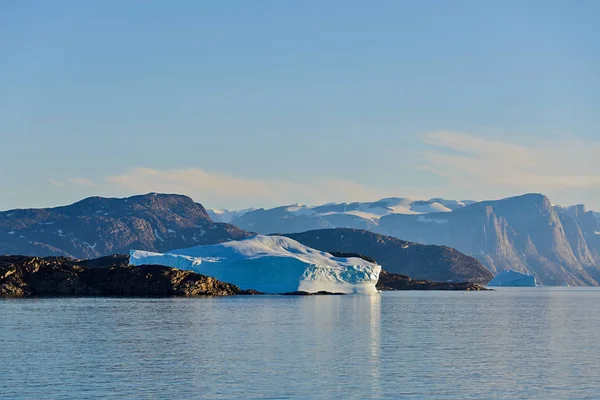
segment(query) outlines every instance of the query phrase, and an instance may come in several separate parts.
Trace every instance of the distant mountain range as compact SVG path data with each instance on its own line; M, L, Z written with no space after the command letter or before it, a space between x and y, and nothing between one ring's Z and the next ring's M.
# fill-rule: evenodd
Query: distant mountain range
M391 198L369 203L346 203L309 207L300 205L284 206L266 210L262 209L240 213L231 219L231 223L243 229L264 233L295 233L324 228L351 228L364 229L417 243L449 246L478 259L494 274L503 270L512 269L533 274L545 285L596 285L600 284L600 241L599 214L587 211L583 205L567 207L553 206L546 196L539 194L529 194L500 200L480 202L433 199L425 201L416 201L403 198Z
M381 218L387 215L396 213L413 215L440 212L450 212L475 202L467 200L460 201L437 198L426 200L414 200L406 198L386 198L374 202L332 203L312 207L298 204L267 209L249 209L238 211L207 209L214 221L229 222L244 229L262 233L285 232L299 232L316 229L345 227L359 229L371 229L378 225Z
M441 262L430 275L423 273L432 262L426 256L421 263L415 254L400 263L402 253L378 249L373 243L384 242L388 249L399 249L406 243L447 246L477 259L493 274L509 269L534 274L544 285L598 285L600 281L600 240L599 215L587 210L582 205L567 207L553 206L548 198L540 194L531 194L494 201L477 202L434 199L423 201L400 198L387 198L375 202L331 204L313 207L298 205L243 211L208 210L188 197L180 195L150 194L121 199L92 197L68 206L43 209L23 209L0 212L0 254L15 254L35 256L57 255L78 258L90 258L119 253L126 253L132 248L161 252L170 250L245 238L257 233L268 234L292 234L323 229L346 228L367 230L377 234L353 233L357 241L351 246L334 238L341 232L333 233L328 242L315 242L314 233L301 236L290 236L305 241L306 245L328 251L361 252L383 264L394 265L393 271L419 279L444 280L460 279L460 274L451 275L448 271L458 265L476 265L440 252ZM472 282L481 282L487 278L474 268L461 275ZM433 257L435 247L423 253ZM232 223L214 222L214 218Z

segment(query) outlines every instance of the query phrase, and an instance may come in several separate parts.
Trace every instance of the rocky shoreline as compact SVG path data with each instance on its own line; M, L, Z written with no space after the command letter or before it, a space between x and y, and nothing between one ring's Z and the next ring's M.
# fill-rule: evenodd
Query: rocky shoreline
M126 297L130 296L151 297L161 297L180 296L184 297L205 296L220 296L258 294L258 292L250 290L243 290L232 284L221 282L213 278L187 271L153 265L134 267L122 264L122 259L107 257L103 260L110 264L102 267L98 260L78 261L60 257L43 258L19 256L0 257L0 297L27 297L72 296L78 297L93 296L111 296Z
M386 291L405 290L435 290L458 291L483 291L490 290L478 284L467 282L435 282L424 280L415 280L405 275L389 273L385 271L381 271L378 282L376 286L378 290Z
M114 255L91 260L75 260L65 257L0 256L0 298L71 296L72 297L100 296L121 297L168 297L175 296L184 297L246 295L262 294L254 290L243 290L235 285L193 272L157 265L130 266L128 256L124 255ZM382 271L377 287L380 290L487 290L477 284L469 283L450 283L415 280L403 275L393 274ZM283 293L283 295L338 295L342 293L320 292L316 293L298 292Z

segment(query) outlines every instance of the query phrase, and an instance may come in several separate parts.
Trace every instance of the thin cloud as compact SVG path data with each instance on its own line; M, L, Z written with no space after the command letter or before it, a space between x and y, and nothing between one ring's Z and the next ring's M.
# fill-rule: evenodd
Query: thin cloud
M508 141L492 140L457 132L440 131L427 134L422 140L431 147L424 154L424 164L421 168L444 178L451 185L470 192L483 193L515 193L537 191L560 197L568 190L592 192L600 191L600 172L595 161L600 153L600 142L590 142L572 138L563 141L547 140L530 145L515 144Z
M58 187L63 187L64 185L64 183L53 179L48 179L47 182L53 186Z
M89 179L85 178L72 178L68 179L68 181L69 183L81 186L93 187L96 186L96 183Z
M301 182L278 179L251 179L218 172L211 172L196 168L168 170L161 170L141 167L128 170L122 174L105 178L108 184L121 191L126 190L128 194L148 192L184 193L205 204L220 207L245 207L249 205L262 206L271 206L296 203L317 204L332 201L346 201L371 200L382 197L389 193L352 181L328 178L316 178L308 182Z
M69 185L75 190L100 193L107 196L123 196L151 192L177 193L186 194L204 205L223 208L270 207L292 203L319 204L330 202L370 201L386 197L397 196L417 198L443 197L459 199L492 199L532 192L541 192L560 204L585 203L595 209L600 209L600 171L596 162L600 149L600 142L586 141L570 137L564 141L548 140L526 145L509 140L491 139L458 132L440 131L423 135L422 140L427 146L418 165L399 171L382 171L384 178L395 182L396 186L376 186L345 179L320 177L304 180L274 179L258 179L195 168L175 169L132 168L121 173L101 179L73 178L60 181L49 179L49 183L58 188ZM412 184L403 184L403 177L416 173L423 179L415 185L414 179L406 180Z

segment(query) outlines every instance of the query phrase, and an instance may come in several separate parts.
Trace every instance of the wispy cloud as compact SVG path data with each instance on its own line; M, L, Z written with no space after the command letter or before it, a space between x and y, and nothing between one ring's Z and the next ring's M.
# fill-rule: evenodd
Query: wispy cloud
M47 179L47 182L53 186L58 187L63 187L64 185L64 183L53 179Z
M423 141L431 146L424 154L424 164L422 168L446 179L448 183L457 187L481 193L481 197L495 193L512 193L537 191L558 197L567 190L580 191L600 190L600 169L597 165L597 160L600 153L600 142L593 142L572 138L565 140L543 140L533 144L527 145L494 139L488 139L458 132L441 131L426 134Z
M212 172L196 168L167 170L162 170L147 168L135 168L127 171L122 174L106 178L107 183L130 193L154 192L184 193L201 202L211 206L226 207L244 207L249 205L262 206L271 206L298 202L312 204L334 201L372 200L385 195L382 191L353 181L317 177L307 182L302 182L279 179L253 179L216 172Z
M96 186L96 183L89 179L85 178L72 178L68 179L68 181L69 183L81 186L93 187Z
M548 195L553 201L563 204L585 203L600 210L600 169L597 165L600 153L600 142L582 140L570 137L563 140L547 140L526 144L512 140L492 139L470 134L448 131L439 131L426 134L421 139L427 146L422 155L420 165L399 171L383 170L384 177L377 177L378 183L387 180L396 186L377 186L370 183L329 177L308 177L304 180L276 179L259 179L197 168L175 169L133 168L112 176L92 179L80 177L60 180L48 179L48 183L64 191L71 190L79 196L83 193L120 196L151 192L179 193L187 195L208 206L230 208L238 208L251 206L264 207L295 203L318 204L333 201L345 202L374 200L390 196L403 196L416 198L443 197L462 199L467 198L476 200L498 198L530 192L540 192ZM411 176L410 180L402 180L407 176ZM429 172L419 174L416 170ZM415 176L420 178L415 184ZM437 176L434 180L430 174Z

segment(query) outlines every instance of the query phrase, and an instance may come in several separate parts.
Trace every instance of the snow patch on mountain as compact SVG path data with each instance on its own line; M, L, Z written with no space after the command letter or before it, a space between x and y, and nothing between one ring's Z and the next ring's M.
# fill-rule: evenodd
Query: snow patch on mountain
M230 223L234 218L239 217L243 215L248 212L256 210L255 208L249 208L241 210L216 209L215 209L206 208L206 210L213 222Z
M288 205L259 211L278 213L277 215L286 214L280 217L287 220L289 215L294 216L321 217L326 218L332 216L349 215L377 222L380 217L392 214L407 214L412 215L445 212L451 212L466 205L466 201L448 200L437 198L429 200L419 200L391 197L372 202L340 203L329 203L317 206L310 206L299 204ZM213 209L206 209L213 220L219 222L231 222L235 224L235 219L257 210L255 209L248 209L236 211Z
M92 250L95 250L97 245L96 241L93 245L88 244L90 243L84 241L83 244L84 244L89 248Z
M319 214L322 216L343 215L352 215L365 219L371 220L375 222L379 221L380 215L374 213L370 213L365 211L353 210L354 211L340 212L331 212Z

